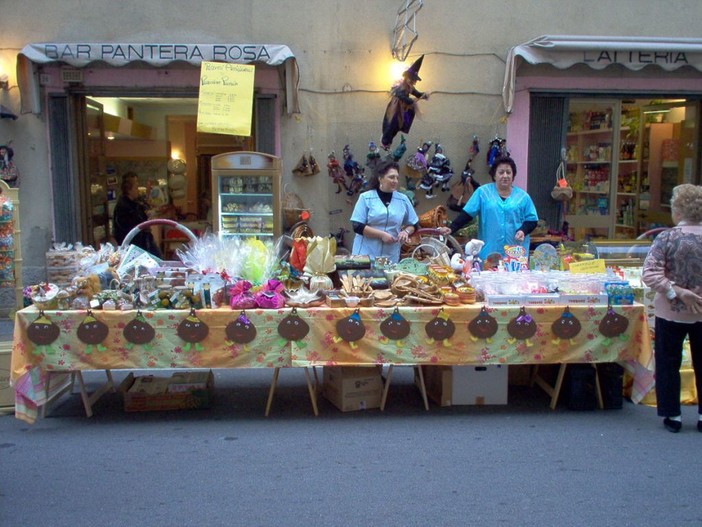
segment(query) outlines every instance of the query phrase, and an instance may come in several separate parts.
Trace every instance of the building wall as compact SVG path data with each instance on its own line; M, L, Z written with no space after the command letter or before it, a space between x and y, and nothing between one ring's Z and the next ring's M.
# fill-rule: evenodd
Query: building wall
M390 75L392 31L402 0L308 0L246 0L235 2L208 0L196 3L177 0L128 1L22 0L22 8L2 9L3 30L0 34L0 70L9 76L9 90L0 92L0 103L19 113L19 97L15 75L15 56L24 45L34 42L114 42L271 43L288 45L297 58L300 72L300 115L281 117L281 149L285 182L314 209L312 225L318 235L346 226L354 202L343 194L336 195L325 170L313 178L296 179L290 172L302 153L311 150L322 166L333 149L340 158L343 145L350 144L357 161L364 161L369 140L379 141L381 119L388 100L388 90L395 79ZM464 166L473 134L479 137L483 150L474 164L479 181L488 180L484 157L489 141L496 135L505 136L508 129L501 98L506 53L511 47L543 34L576 34L681 37L699 37L702 2L691 0L664 2L650 0L584 1L546 0L517 1L513 0L426 0L416 19L417 38L409 60L426 53L418 89L431 92L430 100L422 103L422 118L414 123L407 145L409 154L424 140L439 141L458 172ZM45 113L0 121L0 143L12 142L21 176L23 247L27 283L37 281L43 272L44 254L52 238L52 199L61 189L47 189L50 167ZM419 212L444 202L443 196L427 203L420 194ZM507 136L508 144L523 145L522 139ZM514 128L514 133L527 134L523 125ZM526 152L513 152L518 159L526 159Z

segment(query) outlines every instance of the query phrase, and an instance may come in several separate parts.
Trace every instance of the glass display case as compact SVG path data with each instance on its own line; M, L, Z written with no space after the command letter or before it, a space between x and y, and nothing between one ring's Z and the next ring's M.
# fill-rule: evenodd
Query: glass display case
M639 240L635 239L621 240L594 240L591 246L595 251L596 258L604 259L607 266L630 267L642 267L645 259L650 249L652 241L649 239Z
M279 158L268 154L252 152L232 152L213 156L211 163L213 207L213 230L221 236L255 237L261 239L275 239L281 235L280 196L281 163Z

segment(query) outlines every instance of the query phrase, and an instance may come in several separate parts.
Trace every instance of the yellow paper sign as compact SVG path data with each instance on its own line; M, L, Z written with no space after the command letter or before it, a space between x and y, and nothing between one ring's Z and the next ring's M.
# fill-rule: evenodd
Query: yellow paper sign
M201 65L197 123L197 131L202 132L244 136L251 136L255 66L251 65L211 62L203 61Z
M570 272L575 273L605 273L605 259L595 259L593 260L589 260L578 262L571 262L569 266Z

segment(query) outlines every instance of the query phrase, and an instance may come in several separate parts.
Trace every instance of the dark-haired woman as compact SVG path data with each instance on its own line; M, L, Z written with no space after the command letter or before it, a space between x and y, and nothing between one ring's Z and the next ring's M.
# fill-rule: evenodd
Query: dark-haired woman
M369 181L369 190L360 194L351 217L352 228L356 234L353 245L352 255L368 255L373 258L386 257L393 263L399 262L401 246L418 228L419 220L413 206L408 197L397 191L399 180L399 166L396 162L383 160L378 164L377 171Z
M470 222L475 217L479 215L478 238L486 243L477 257L484 261L489 254L496 253L505 256L504 246L521 245L529 252L529 235L537 225L538 218L533 201L524 190L512 185L517 172L515 162L509 157L497 157L489 171L494 183L481 185L477 188L460 213L449 226L439 229L445 234L452 234Z

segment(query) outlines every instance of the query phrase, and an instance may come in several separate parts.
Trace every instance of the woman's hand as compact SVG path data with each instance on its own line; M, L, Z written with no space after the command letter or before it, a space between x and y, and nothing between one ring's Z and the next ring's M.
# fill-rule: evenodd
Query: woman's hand
M688 289L683 288L678 286L673 286L675 292L677 296L685 305L690 312L696 314L702 314L702 296L699 295Z
M436 229L438 230L441 235L447 236L451 234L451 229L448 227L440 227Z
M387 232L382 232L380 238L383 243L393 243L397 241L392 235Z
M515 233L514 240L519 242L523 242L525 238L525 233L521 230L519 230Z
M407 230L403 229L399 233L398 237L398 241L402 244L404 244L408 242L408 241L411 236Z

